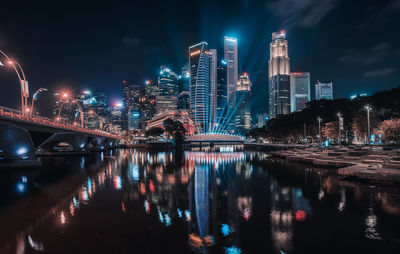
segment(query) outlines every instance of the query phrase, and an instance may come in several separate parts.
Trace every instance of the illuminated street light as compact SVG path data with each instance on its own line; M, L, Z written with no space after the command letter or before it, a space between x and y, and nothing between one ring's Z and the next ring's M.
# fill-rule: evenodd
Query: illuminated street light
M321 146L321 126L322 118L318 117L317 118L319 126L319 142Z
M31 106L30 110L32 115L34 111L33 109L35 99L36 101L38 97L38 96L41 92L48 91L46 88L40 88L33 94L32 99Z
M364 107L367 111L367 119L368 131L367 129L368 135L368 145L372 144L371 143L370 138L370 111L373 109L368 105L364 106Z
M7 59L7 63L12 66L17 75L18 79L20 83L21 93L21 109L23 114L25 114L27 103L27 98L29 94L28 91L28 87L26 79L25 74L21 66L21 65L16 62L11 60L2 50L0 50L0 54L1 54ZM5 66L1 63L0 65L3 66ZM17 67L18 67L20 71L18 71ZM21 76L22 73L22 78Z
M339 134L338 139L338 143L341 148L341 122L342 116L340 112L338 114L337 112L338 120L338 136Z

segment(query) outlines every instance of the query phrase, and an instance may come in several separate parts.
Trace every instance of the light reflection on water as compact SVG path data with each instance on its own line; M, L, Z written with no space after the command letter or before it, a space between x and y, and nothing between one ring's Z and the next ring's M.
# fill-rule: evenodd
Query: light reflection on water
M185 242L188 251L200 253L254 253L258 250L287 253L304 251L304 242L308 242L318 248L323 248L315 241L330 242L318 230L342 232L335 241L347 242L349 236L354 237L356 245L362 242L369 246L385 241L391 249L400 235L391 229L384 230L400 220L400 212L399 197L391 192L375 190L359 184L342 181L328 173L314 172L310 169L292 165L284 165L278 161L270 160L265 154L238 152L221 153L215 152L186 152L182 154L167 152L154 153L132 150L121 150L114 156L99 155L102 167L88 175L82 183L36 218L16 233L16 237L0 248L10 253L32 253L31 249L40 252L46 251L55 252L45 244L55 241L63 245L69 244L56 235L60 232L66 233L69 227L78 225L86 218L83 211L95 206L111 207L107 212L101 211L102 219L109 217L119 220L125 220L117 211L140 221L157 220L158 225L155 230L177 231L184 232L185 237L175 237L177 242ZM347 220L358 221L357 227L353 223L351 228L341 228ZM81 169L85 166L85 160L76 158ZM386 224L381 224L379 216L383 217ZM142 237L146 237L146 232L141 232ZM332 247L340 250L341 245ZM49 231L44 237L43 230ZM81 246L86 249L84 241ZM111 208L118 205L117 210Z

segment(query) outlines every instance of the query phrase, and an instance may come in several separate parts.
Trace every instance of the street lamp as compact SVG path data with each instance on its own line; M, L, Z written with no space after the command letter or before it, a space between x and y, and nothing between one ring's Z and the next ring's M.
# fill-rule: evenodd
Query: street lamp
M96 117L99 122L99 127L101 131L102 129L102 120L100 116L95 112L93 110L89 110L89 115L86 119L85 124L86 126L86 123L91 116Z
M28 90L27 83L26 79L25 74L21 66L21 65L16 62L11 60L2 50L0 50L0 54L1 54L7 59L7 63L12 66L17 75L18 79L20 83L21 91L21 109L23 114L25 114L27 102ZM16 64L20 70L19 72L17 68L16 69ZM0 61L0 65L3 66L5 66L1 63ZM21 79L21 74L22 74L22 78Z
M319 142L321 146L321 126L322 118L318 117L317 117L319 128Z
M368 126L367 124L368 128L367 126L368 130L367 129L368 136L368 145L370 145L371 144L370 139L370 111L373 109L368 105L364 106L364 107L367 111L367 118Z
M33 94L32 99L31 108L30 110L32 115L34 111L33 112L34 101L37 100L38 96L41 92L48 91L46 88L40 88Z
M82 107L79 102L75 101L77 100L72 100L71 103L75 104L78 108L80 113L81 127L84 128L84 116ZM57 118L56 118L58 122L61 118L61 111L64 105L70 102L67 100L60 105ZM65 92L62 96L63 98L66 93ZM69 96L68 93L65 97L67 97Z
M340 112L338 114L337 112L338 120L338 135L339 135L338 139L338 143L341 148L341 120L342 116Z

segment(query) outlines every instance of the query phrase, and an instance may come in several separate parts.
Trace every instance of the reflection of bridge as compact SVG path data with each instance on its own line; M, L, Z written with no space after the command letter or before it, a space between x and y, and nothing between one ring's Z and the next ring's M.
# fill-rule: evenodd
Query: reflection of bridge
M189 143L198 142L218 142L239 143L243 143L244 141L244 137L236 135L227 134L223 134L219 133L220 134L212 133L206 133L202 134L198 134L190 136L188 136L185 140L185 142L191 142Z
M224 134L218 133L220 134L212 133L205 133L203 134L198 134L186 137L184 143L187 148L194 147L221 147L229 145L229 146L234 147L239 147L243 146L244 142L244 137L236 135ZM234 150L237 148L233 148Z
M8 161L30 159L34 158L35 151L43 153L65 152L72 153L82 152L92 149L103 149L115 147L119 138L118 136L104 131L91 130L73 125L69 125L57 122L51 119L34 115L24 114L19 111L6 108L0 106L0 159Z

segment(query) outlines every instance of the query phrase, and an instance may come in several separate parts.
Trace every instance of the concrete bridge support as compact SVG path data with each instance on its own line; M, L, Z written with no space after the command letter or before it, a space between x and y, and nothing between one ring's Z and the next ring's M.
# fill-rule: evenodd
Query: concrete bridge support
M35 156L35 148L31 138L27 130L9 123L0 122L0 161L3 166L35 165L39 164Z
M89 137L89 140L87 148L90 150L105 150L106 148L106 138L100 137Z
M68 154L77 153L83 153L87 151L88 147L88 135L80 133L64 132L59 132L55 133L38 147L38 154L55 153L70 153Z

